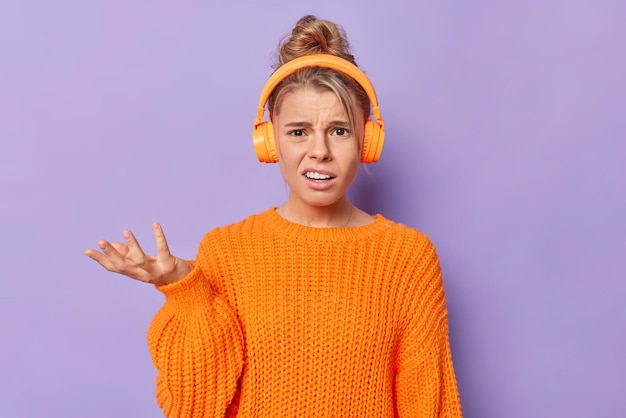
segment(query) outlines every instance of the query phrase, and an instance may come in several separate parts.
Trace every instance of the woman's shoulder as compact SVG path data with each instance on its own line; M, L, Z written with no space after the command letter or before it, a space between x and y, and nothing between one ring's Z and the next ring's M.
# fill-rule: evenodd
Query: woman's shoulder
M420 242L432 245L432 243L428 235L420 229L401 222L390 219L381 214L376 214L375 216L378 220L382 220L387 225L386 229L387 233L401 240Z
M394 259L401 263L406 263L412 265L416 263L421 263L430 260L438 262L438 257L437 250L429 235L417 228L403 223L390 220L380 215L374 215L385 220L388 226L385 233L380 236L380 241L378 246L380 250L384 249L388 254L392 254Z
M256 213L252 214L244 218L234 222L218 226L205 233L204 240L216 237L241 234L243 232L251 230L265 224L266 220L269 216L269 212L274 210L272 208Z

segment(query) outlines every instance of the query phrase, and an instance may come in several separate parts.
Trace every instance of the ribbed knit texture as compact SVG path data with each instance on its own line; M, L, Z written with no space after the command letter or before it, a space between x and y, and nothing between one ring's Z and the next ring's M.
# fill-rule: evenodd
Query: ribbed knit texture
M157 399L167 417L410 417L461 417L461 410L450 351L444 291L435 248L424 234L378 215L370 225L351 228L312 228L288 222L271 209L235 224L216 229L206 235L201 243L193 271L180 281L158 288L166 295L166 302L151 324L148 335L149 346L157 371Z

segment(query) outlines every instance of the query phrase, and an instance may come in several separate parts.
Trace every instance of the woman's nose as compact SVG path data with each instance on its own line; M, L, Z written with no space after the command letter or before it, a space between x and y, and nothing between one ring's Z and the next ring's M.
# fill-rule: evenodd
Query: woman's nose
M325 135L319 134L321 135L314 135L311 139L311 145L309 149L309 157L315 159L324 161L331 159L331 154L330 149L328 145L327 139Z

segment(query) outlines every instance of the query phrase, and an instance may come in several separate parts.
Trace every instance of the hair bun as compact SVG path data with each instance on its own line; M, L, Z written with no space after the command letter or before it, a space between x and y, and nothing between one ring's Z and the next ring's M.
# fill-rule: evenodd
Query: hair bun
M306 15L298 20L293 29L290 36L285 37L279 46L278 55L278 62L275 66L276 68L296 58L308 55L319 54L328 54L340 57L347 60L356 65L353 55L350 52L350 46L343 28L332 22L325 20L321 20L312 15Z

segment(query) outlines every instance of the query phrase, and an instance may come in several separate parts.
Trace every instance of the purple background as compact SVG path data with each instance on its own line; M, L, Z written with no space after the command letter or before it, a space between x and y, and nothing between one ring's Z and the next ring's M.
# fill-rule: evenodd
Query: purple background
M626 417L623 398L626 369L626 274L626 175L624 59L626 8L624 1L529 1L417 2L315 1L306 6L288 0L259 2L71 1L11 1L0 3L0 263L0 417L160 417L154 398L154 372L146 345L146 330L163 297L149 286L104 271L81 253L101 238L117 240L123 227L134 229L147 251L153 252L150 222L162 222L174 253L191 259L204 232L283 202L287 191L276 166L257 164L250 135L260 89L270 73L271 52L300 16L309 12L339 22L346 28L358 61L376 85L387 128L387 143L380 162L363 170L352 191L354 201L368 209L427 232L438 248L444 270L450 315L452 348L466 418Z

